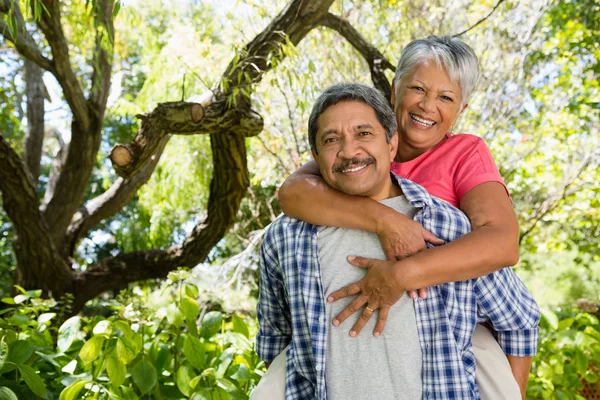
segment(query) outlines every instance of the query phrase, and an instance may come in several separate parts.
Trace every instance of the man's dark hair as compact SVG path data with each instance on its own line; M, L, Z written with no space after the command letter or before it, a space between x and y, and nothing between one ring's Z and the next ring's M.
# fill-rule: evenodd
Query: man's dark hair
M321 114L330 107L344 101L358 101L371 106L374 110L378 120L385 130L386 134L386 140L388 143L396 132L397 126L395 115L385 97L376 89L365 85L354 83L340 83L332 86L325 90L316 100L314 104L309 118L308 129L308 133L310 146L313 151L318 154L316 146L316 137L318 129L318 120Z

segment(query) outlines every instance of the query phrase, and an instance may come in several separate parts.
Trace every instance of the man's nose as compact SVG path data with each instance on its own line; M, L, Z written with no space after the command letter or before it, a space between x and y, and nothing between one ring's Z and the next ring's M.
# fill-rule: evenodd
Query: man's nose
M342 139L341 147L339 152L339 156L343 158L350 159L360 154L360 147L357 141L353 137Z

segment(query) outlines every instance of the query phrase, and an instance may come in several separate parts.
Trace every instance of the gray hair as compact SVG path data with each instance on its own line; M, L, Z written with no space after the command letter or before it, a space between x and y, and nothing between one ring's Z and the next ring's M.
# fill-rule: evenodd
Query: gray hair
M344 101L357 101L368 105L374 109L377 119L383 127L386 133L386 141L389 142L396 132L397 124L394 113L385 97L377 90L371 87L365 85L354 83L340 83L332 86L325 90L316 100L314 104L309 118L308 127L308 132L310 147L317 154L316 141L316 137L318 130L318 120L321 114L325 112L328 108Z
M452 82L458 84L461 88L462 94L461 105L466 104L477 83L479 76L479 62L472 48L460 39L448 36L437 37L432 35L426 38L415 40L411 42L403 49L396 71L394 80L397 89L399 88L402 81L405 77L413 71L415 67L427 61L433 61L439 67L444 69L448 74Z

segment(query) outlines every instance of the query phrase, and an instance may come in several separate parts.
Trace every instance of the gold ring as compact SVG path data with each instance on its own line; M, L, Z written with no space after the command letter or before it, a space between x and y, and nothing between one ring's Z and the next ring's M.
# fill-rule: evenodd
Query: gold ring
M365 309L373 313L374 311L374 310L367 306L366 305Z

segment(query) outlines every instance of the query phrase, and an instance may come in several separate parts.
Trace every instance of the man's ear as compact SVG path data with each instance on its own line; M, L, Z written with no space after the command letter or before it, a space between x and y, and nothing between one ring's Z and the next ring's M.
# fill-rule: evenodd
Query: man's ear
M393 136L388 143L390 152L390 162L394 161L398 148L398 134L396 131Z
M318 155L317 154L315 150L316 149L311 148L311 152L312 158L316 161Z

